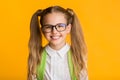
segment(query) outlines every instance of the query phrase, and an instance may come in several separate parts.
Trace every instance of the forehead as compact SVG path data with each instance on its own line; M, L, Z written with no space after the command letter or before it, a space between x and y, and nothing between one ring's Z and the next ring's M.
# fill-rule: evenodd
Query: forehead
M50 24L55 25L59 23L67 23L67 18L66 20L65 14L58 12L52 12L54 13L50 13L44 16L43 23L44 24Z

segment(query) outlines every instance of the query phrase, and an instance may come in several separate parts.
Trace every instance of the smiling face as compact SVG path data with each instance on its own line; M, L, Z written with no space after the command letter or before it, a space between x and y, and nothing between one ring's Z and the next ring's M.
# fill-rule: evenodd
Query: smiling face
M52 46L56 46L57 48L57 46L61 47L65 45L66 35L70 32L71 28L71 26L69 23L66 27L66 29L62 31L58 32L54 26L51 32L44 32L43 30L43 33L45 37L48 41L51 47ZM52 25L56 25L60 23L67 24L67 21L64 14L59 12L52 12L54 13L50 13L45 16L44 15L43 25ZM44 28L45 26L42 27Z

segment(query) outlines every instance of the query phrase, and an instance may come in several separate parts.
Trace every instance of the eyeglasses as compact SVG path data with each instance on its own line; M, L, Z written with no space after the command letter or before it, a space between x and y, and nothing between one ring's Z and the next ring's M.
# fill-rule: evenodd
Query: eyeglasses
M48 25L43 25L42 27L42 31L45 32L49 33L49 32L53 31L53 30L55 26L55 29L59 32L61 32L65 30L67 25L68 24L60 23L55 25L46 24Z

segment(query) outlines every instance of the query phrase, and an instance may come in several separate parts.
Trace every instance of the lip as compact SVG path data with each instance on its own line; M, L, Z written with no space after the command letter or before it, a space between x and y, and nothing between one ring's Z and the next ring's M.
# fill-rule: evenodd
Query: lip
M53 40L57 40L61 37L59 36L51 36L51 39Z

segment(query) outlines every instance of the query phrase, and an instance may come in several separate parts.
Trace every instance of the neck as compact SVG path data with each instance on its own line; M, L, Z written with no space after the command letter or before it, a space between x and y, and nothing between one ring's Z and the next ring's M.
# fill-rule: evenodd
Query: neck
M60 50L63 46L65 46L66 43L65 43L58 45L54 45L49 43L49 45L52 49L56 50Z

